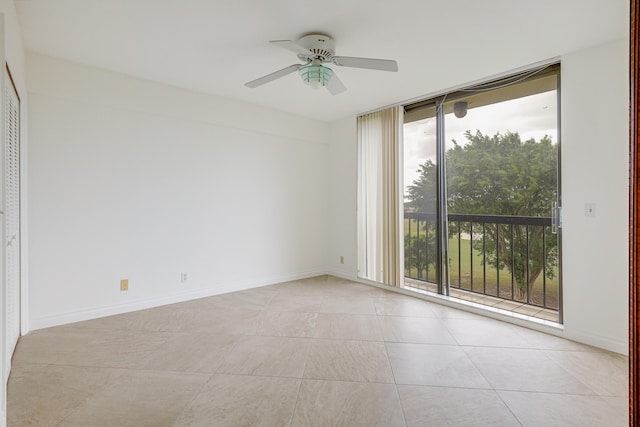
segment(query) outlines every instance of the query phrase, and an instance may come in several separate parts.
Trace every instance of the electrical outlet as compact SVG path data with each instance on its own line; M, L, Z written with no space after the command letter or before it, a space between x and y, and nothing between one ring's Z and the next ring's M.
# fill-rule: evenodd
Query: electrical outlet
M181 275L181 283L184 283L188 281L188 274L186 272L182 272Z
M128 283L128 279L122 279L120 282L120 290L123 291L128 291L129 284Z
M340 256L340 264L344 264L344 256Z

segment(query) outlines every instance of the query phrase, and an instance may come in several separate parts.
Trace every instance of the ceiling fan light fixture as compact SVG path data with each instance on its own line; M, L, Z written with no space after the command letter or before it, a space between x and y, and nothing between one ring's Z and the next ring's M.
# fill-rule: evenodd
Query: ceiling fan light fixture
M314 89L318 89L327 85L333 75L333 71L328 67L323 66L319 65L310 64L305 66L300 67L299 73L303 80L305 84L309 85Z
M297 71L305 83L315 89L326 87L330 95L337 95L347 90L337 74L335 76L332 69L322 65L324 63L329 63L337 66L394 72L398 71L397 61L381 59L340 56L335 56L335 41L328 35L310 33L295 41L289 40L272 40L270 43L296 54L297 58L305 64L294 64L251 81L244 84L250 88L256 88Z

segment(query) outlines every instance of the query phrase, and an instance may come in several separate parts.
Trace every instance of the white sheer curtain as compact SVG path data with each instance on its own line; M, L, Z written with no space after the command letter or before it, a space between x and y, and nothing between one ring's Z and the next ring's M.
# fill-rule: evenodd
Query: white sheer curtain
M401 233L402 227L402 180L401 176L402 164L402 128L404 111L402 107L393 107L385 110L368 114L358 117L358 273L360 277L394 286L401 286L403 277L403 257Z

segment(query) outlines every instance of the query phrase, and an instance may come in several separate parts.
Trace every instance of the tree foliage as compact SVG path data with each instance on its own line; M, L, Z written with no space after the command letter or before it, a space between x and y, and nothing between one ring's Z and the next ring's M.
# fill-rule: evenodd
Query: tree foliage
M483 135L479 130L474 134L468 131L464 134L469 143L462 145L455 143L446 153L447 171L448 208L450 213L484 214L518 216L548 216L551 203L556 200L557 178L557 149L549 137L545 136L537 143L533 138L523 142L518 133L498 133L493 136Z
M449 214L476 214L510 216L549 216L551 205L557 198L557 148L547 135L539 141L532 139L522 141L518 133L498 133L492 136L466 131L465 136L467 143L462 145L455 142L446 154L448 206ZM479 224L461 223L461 232L471 233L473 247L484 254L486 264L498 269L508 269L512 274L522 298L527 292L530 296L533 284L544 270L549 278L553 277L557 263L557 238L538 226L485 224L484 240L479 232ZM407 210L414 212L436 212L436 165L429 159L419 169L419 176L407 189Z
M435 213L437 208L436 183L437 172L435 163L428 159L424 164L420 165L418 171L420 176L409 186L407 186L407 196L408 202L405 204L409 211L425 213Z

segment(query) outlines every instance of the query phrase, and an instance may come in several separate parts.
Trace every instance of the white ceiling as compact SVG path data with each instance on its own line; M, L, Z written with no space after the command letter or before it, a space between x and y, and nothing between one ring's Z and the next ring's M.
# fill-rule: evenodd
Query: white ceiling
M25 45L28 50L198 91L258 104L328 122L481 79L591 46L628 36L629 0L336 0L15 0ZM255 89L246 88L243 83L297 62L294 54L269 44L268 40L295 39L308 32L326 33L336 39L336 55L396 59L400 72L394 73L339 67L332 67L349 90L334 97L325 90L315 91L304 85L296 73Z

